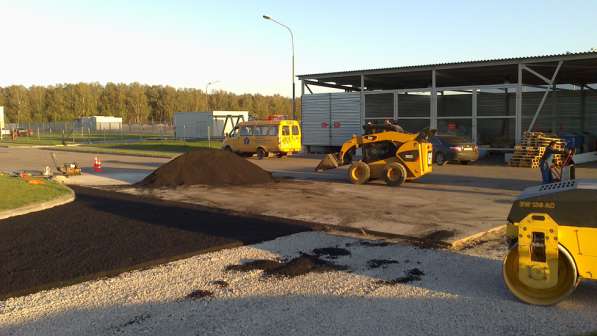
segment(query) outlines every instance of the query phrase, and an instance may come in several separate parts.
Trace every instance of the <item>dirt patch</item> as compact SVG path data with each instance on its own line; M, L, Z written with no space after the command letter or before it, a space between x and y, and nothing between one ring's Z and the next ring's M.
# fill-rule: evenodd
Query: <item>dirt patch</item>
M255 270L259 270L268 271L278 267L282 264L278 261L265 259L259 259L236 265L230 265L226 266L225 271L239 271L246 272Z
M37 291L118 274L129 270L147 267L192 255L274 239L278 237L311 230L307 224L300 224L270 217L233 215L225 212L188 204L159 200L89 188L73 187L76 193L76 200L66 205L26 215L0 220L0 299L32 293Z
M136 184L137 186L153 188L160 187L172 187L194 185L207 185L214 186L260 184L275 182L271 174L245 159L233 153L224 150L205 148L199 148L179 156L161 166L143 180Z
M227 288L229 285L226 281L222 280L214 280L216 281L211 281L210 284L217 286L221 288Z
M446 249L451 247L451 244L440 240L426 239L411 239L410 238L409 243L414 246L421 249Z
M205 290L194 290L186 296L187 299L196 300L213 296L213 292Z
M455 231L451 230L438 230L427 234L424 236L420 238L423 240L436 241L444 241L454 236L455 235Z
M422 276L424 275L424 272L417 268L413 268L405 272L405 275L391 280L381 280L377 282L378 284L387 285L391 285L409 283L415 281L420 281Z
M134 316L134 317L127 321L119 325L108 328L108 330L112 333L124 333L126 328L137 325L141 325L143 322L151 318L151 314L142 314L140 315Z
M371 269L380 268L378 267L385 268L390 264L399 264L399 262L395 260L383 259L372 259L367 262L367 266Z
M384 241L380 241L382 240L376 241L361 240L354 242L345 244L346 247L355 246L376 247L383 247L391 245L391 243Z
M321 259L317 255L301 254L300 256L286 261L262 260L256 260L240 265L231 265L225 268L229 271L242 271L263 270L263 277L294 277L313 272L327 272L341 270L346 270L347 266L337 265Z
M329 247L325 248L317 248L313 250L313 254L317 255L318 256L324 256L333 259L339 258L337 257L341 256L347 256L352 255L350 251L346 249L337 247Z

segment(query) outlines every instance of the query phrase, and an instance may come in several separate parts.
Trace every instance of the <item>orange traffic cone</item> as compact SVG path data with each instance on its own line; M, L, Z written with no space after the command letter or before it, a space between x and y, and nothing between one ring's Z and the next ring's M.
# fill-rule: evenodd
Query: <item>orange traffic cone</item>
M94 161L93 168L95 172L102 172L102 164L100 159L96 156L94 159Z

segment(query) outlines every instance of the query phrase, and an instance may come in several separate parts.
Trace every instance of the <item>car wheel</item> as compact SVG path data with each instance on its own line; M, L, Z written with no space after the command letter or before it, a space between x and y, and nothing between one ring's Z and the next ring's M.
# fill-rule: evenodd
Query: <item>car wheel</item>
M435 158L436 164L442 166L446 164L447 162L445 155L443 152L437 152Z

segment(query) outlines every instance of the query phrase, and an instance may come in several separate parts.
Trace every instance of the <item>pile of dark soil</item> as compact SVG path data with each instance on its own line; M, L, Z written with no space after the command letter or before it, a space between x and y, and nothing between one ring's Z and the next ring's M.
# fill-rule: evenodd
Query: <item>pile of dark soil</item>
M402 284L411 282L416 281L420 281L422 276L424 275L424 272L417 268L413 268L405 272L405 275L391 280L382 280L378 281L379 284L388 285Z
M264 170L245 159L231 152L217 149L205 148L199 148L179 156L155 170L154 172L141 181L136 184L137 186L153 188L158 187L172 187L194 185L200 184L214 186L259 184L275 182L270 173Z
M335 259L340 256L347 256L352 255L350 251L346 249L337 247L329 247L325 248L317 248L313 250L313 253L318 256L325 256L332 259Z
M347 266L336 265L330 262L322 260L317 256L302 254L299 257L286 261L281 262L272 260L256 260L240 265L231 265L225 268L228 271L240 271L263 270L263 277L293 277L303 275L312 272L327 272L347 269Z

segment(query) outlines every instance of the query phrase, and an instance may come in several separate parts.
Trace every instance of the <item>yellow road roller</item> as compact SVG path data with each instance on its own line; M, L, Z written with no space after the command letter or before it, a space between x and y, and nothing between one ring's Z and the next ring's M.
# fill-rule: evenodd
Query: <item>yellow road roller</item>
M581 279L597 280L597 180L571 180L528 188L523 191L514 202L508 217L507 236L509 251L503 263L503 278L508 288L517 298L526 303L538 305L553 305L564 299L575 290Z
M366 125L365 129L366 135L355 135L344 143L339 153L326 155L314 170L319 171L337 168L343 165L350 165L348 172L348 178L354 184L364 184L373 179L383 179L389 186L398 186L406 181L415 180L432 171L432 145L429 139L435 134L435 130L426 129L416 133L408 133L401 131L397 131L390 126L384 125ZM362 149L363 156L362 160L354 161L353 158L358 148Z

